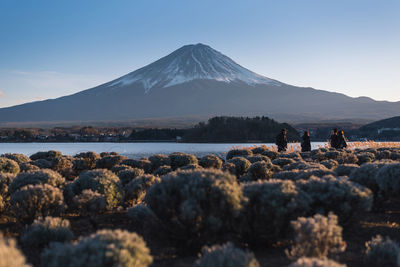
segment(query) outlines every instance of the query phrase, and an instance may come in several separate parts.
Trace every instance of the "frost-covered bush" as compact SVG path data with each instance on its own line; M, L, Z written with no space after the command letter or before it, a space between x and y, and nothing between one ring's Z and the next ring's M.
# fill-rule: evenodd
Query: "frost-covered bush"
M64 208L64 200L62 192L59 189L47 184L39 184L35 185L28 185L21 188L17 191L12 194L10 200L11 210L14 215L19 221L24 222L32 222L36 218L42 216L42 217L49 216L56 216L60 215Z
M171 173L162 178L161 182L153 185L147 192L145 199L146 203L169 230L172 238L202 243L202 242L214 240L221 235L232 231L233 221L238 217L243 206L244 198L241 189L234 176L219 170L209 169L198 171L183 171Z
M87 237L82 237L76 242L71 244L53 243L41 254L41 266L46 267L60 266L61 267L106 267L110 266L127 267L145 267L150 265L153 260L149 250L144 241L139 235L122 230L100 230L93 234Z
M27 163L27 162L31 161L30 158L23 154L13 153L7 153L0 156L0 157L4 157L12 160L18 163L19 164L23 163Z
M30 156L30 159L34 161L34 160L43 159L50 161L54 158L58 157L62 157L62 153L60 151L50 150L51 151L38 152Z
M33 247L39 247L39 248L47 246L51 242L67 242L71 241L74 237L74 235L70 229L70 225L69 221L61 218L53 217L37 218L31 225L27 227L24 233L21 238L21 242L26 246Z
M180 152L176 152L169 155L170 163L173 170L175 170L181 167L191 164L198 164L198 162L197 158L193 155L185 153Z
M342 252L346 250L346 244L342 239L342 228L338 224L338 217L331 213L327 217L317 214L312 217L304 218L306 217L301 217L296 220L291 222L291 225L294 231L294 243L291 248L287 253L290 258L309 257L324 257L330 254L334 254Z
M281 157L282 158L277 158L272 161L273 164L276 165L281 166L279 167L284 167L286 165L292 164L296 162L295 160L291 158L287 158Z
M199 165L203 167L204 168L210 168L221 169L222 167L223 162L218 156L211 154L212 155L207 155L202 157L199 161Z
M299 216L305 215L309 210L310 199L305 193L298 189L292 181L272 180L267 181L261 181L243 184L242 187L244 196L248 199L242 212L240 232L245 241L253 243L257 242L272 243L284 236L291 220L295 219Z
M111 170L112 168L113 167L120 164L129 165L121 162L128 158L120 155L109 155L111 156L106 156L98 159L96 163L96 168L99 169L107 169Z
M370 240L371 241L366 242L365 259L366 263L372 266L391 266L395 267L397 262L400 257L400 245L396 242L392 241L389 237L383 237L378 235Z
M271 171L272 164L268 163L264 161L260 161L254 163L250 166L246 175L241 178L241 181L249 181L264 180L272 178L273 174L272 169Z
M58 173L49 169L43 169L43 170L23 172L24 173L19 173L10 185L10 192L12 193L16 191L22 187L26 185L47 184L58 188L62 188L65 183L65 179Z
M250 149L244 148L242 149L233 149L229 151L228 152L226 156L226 160L229 160L235 157L248 157L253 155L253 153Z
M231 163L235 165L235 167L234 174L239 177L240 176L244 175L247 172L251 165L250 160L249 162L246 158L237 156L239 157L235 157L229 160L228 159L228 163Z
M326 160L324 160L319 163L323 165L327 168L330 169L331 169L331 170L336 168L339 164L336 160L330 159Z
M153 174L153 175L158 176L160 177L165 175L171 172L172 172L172 168L170 166L164 165L165 166L161 166L154 171Z
M0 157L0 173L11 173L16 174L20 172L20 169L18 163L13 160L10 159L5 157Z
M376 175L376 179L379 189L380 193L386 197L399 196L400 192L400 163L396 163L392 164L388 164L384 166L378 171Z
M32 265L27 264L25 258L25 257L21 251L17 248L17 244L15 240L13 239L8 239L3 237L1 233L0 234L0 266L3 267L29 267Z
M134 179L127 184L124 189L125 191L125 202L130 206L137 204L139 204L143 199L145 195L147 190L153 185L160 182L162 180L161 179L152 175L147 174L138 177Z
M151 162L151 169L154 171L160 167L163 166L170 166L171 163L169 158L167 155L161 154L156 154L149 157L149 161Z
M135 168L130 167L131 169L120 171L118 174L118 176L123 186L127 184L134 179L145 174L143 169Z
M359 168L359 166L355 164L341 164L335 168L334 173L338 176L349 176L351 172L358 168Z
M85 170L90 170L95 168L96 166L96 161L100 159L100 155L95 152L91 151L87 152L83 152L78 154L74 156L75 160L73 162L74 165L73 168L80 171Z
M20 167L20 172L24 172L31 171L40 170L40 168L30 163L22 163L18 166Z
M330 175L320 178L312 176L307 180L300 180L296 181L296 185L310 196L311 200L311 207L314 212L323 214L327 214L331 211L338 215L341 222L345 222L347 220L354 214L361 211L368 211L371 209L373 200L373 195L370 190L356 183L349 181L347 177L341 177L337 178L333 176Z
M223 245L215 245L211 247L204 247L200 257L193 266L196 267L259 267L260 265L254 255L254 254L235 247L232 243L229 242Z
M255 156L245 157L252 163L258 162L260 161L264 161L270 164L272 164L270 159L266 156L262 155L253 155Z
M74 209L80 213L78 214L85 215L98 214L103 212L106 210L106 206L107 204L104 196L100 194L89 189L85 189L87 190L83 190L80 194L74 196L72 200L72 203L70 208Z
M117 206L121 202L122 198L122 188L120 180L115 174L108 170L102 169L91 170L82 172L78 178L68 186L70 191L73 195L79 195L83 190L88 189L95 191L103 195L106 201L107 205L107 209L111 209Z
M329 259L325 257L319 258L315 258L301 257L295 262L289 265L288 267L346 267L346 265L345 264L341 264L335 261Z

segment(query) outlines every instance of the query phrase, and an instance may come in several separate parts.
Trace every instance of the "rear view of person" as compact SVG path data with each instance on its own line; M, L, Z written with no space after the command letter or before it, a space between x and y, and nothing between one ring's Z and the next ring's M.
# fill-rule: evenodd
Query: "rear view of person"
M287 139L286 135L287 133L286 129L282 129L280 134L276 137L276 145L278 146L278 150L279 152L284 151L286 151L287 147Z
M305 131L302 137L302 141L301 145L302 149L302 152L306 152L311 151L311 145L309 131Z
M337 146L338 149L342 149L347 147L346 137L345 139L344 134L344 132L342 131L340 131L338 135Z
M336 128L332 130L334 131L333 132L330 137L330 144L332 148L338 149L339 139L338 134L338 130Z

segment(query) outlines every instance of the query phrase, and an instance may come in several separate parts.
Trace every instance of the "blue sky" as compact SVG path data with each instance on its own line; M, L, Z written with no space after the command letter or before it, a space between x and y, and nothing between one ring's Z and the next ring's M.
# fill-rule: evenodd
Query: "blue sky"
M199 43L207 44L230 57L243 66L260 74L294 85L311 87L344 93L351 96L368 96L379 100L400 101L400 1L396 0L323 0L246 0L229 1L201 0L117 0L113 1L93 0L78 1L30 0L0 0L0 107L8 106L41 99L53 98L89 88L118 77L144 66L186 44Z

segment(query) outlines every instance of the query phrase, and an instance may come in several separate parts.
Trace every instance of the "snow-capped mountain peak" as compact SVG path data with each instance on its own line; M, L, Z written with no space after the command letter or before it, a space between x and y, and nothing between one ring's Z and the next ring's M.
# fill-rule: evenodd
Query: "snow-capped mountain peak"
M241 66L228 57L206 45L202 44L186 45L166 56L144 67L113 81L109 86L124 86L136 83L141 83L147 92L154 87L168 87L198 79L214 80L228 83L233 82L243 82L250 85L263 84L282 85L279 82L257 74Z

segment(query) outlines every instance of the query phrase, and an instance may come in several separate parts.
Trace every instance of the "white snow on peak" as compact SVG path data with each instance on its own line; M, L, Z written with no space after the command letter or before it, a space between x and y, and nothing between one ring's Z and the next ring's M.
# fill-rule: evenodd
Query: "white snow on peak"
M280 82L268 78L257 74L241 66L228 57L206 45L200 44L195 45L188 45L181 48L153 63L126 75L112 82L109 86L124 86L136 83L141 83L145 89L146 94L152 87L168 87L198 79L214 80L228 83L235 82L243 82L250 85L263 84L268 84L280 86Z

